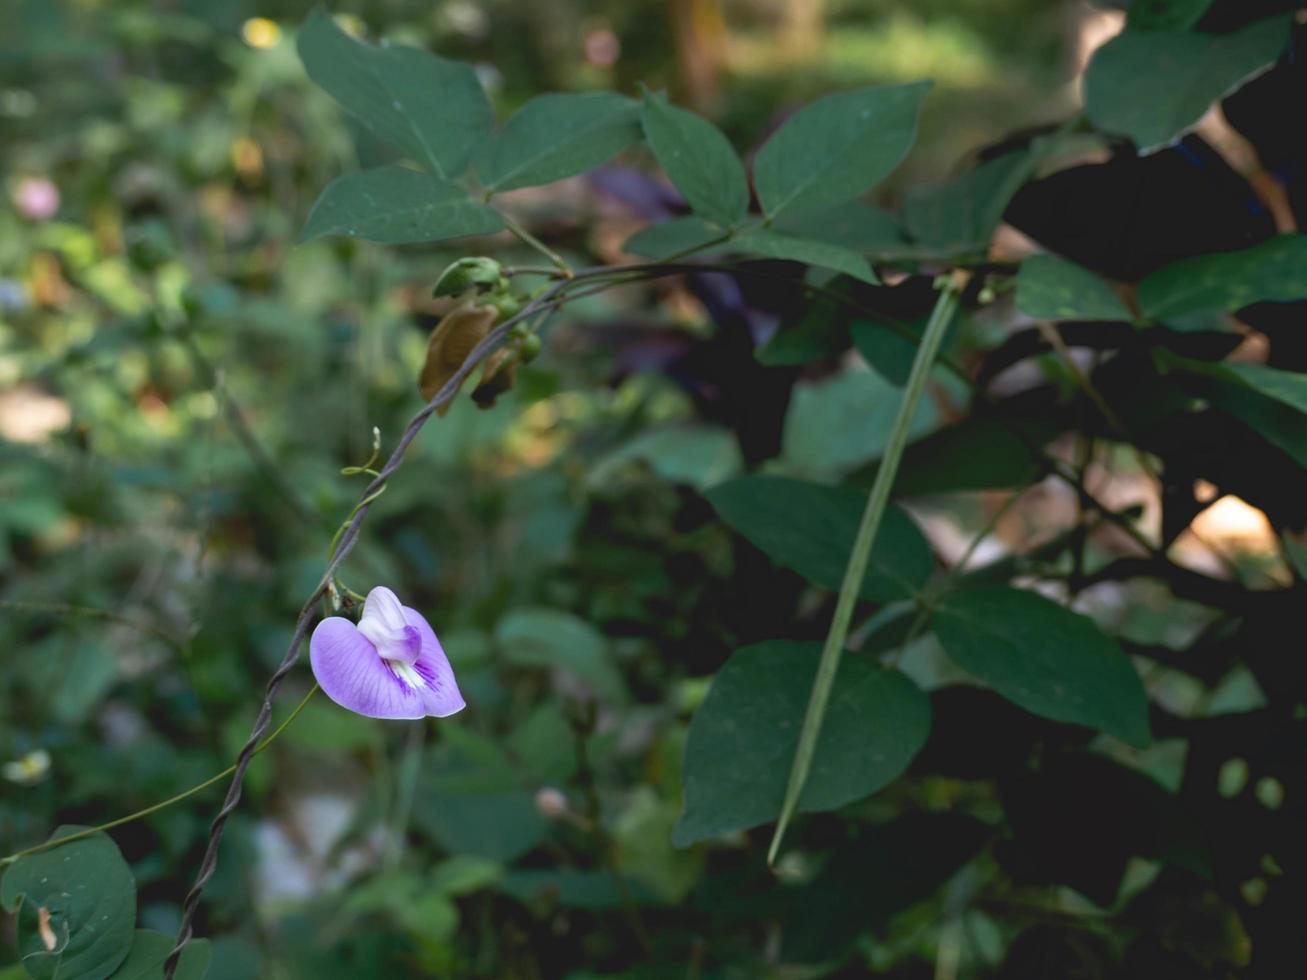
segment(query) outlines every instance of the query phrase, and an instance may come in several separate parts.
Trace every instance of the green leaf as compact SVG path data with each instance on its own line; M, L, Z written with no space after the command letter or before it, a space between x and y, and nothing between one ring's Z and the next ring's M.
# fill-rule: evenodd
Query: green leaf
M125 960L132 946L136 911L136 886L131 871L111 839L102 832L22 858L9 868L0 884L0 906L9 911L18 910L18 952L30 977L39 980L104 980ZM82 827L60 826L51 837L55 839L79 832ZM54 949L49 948L45 938L54 938ZM45 930L40 921L49 915Z
M639 139L639 106L632 100L608 91L577 94L550 93L532 98L491 137L477 157L475 170L488 190L499 191L551 183L598 167Z
M895 218L887 212L869 203L855 199L821 209L794 214L785 214L773 223L774 230L799 238L823 242L843 247L862 254L891 253L901 251L906 242L901 228Z
M710 490L706 496L722 519L777 563L793 570L822 588L839 589L866 502L865 494L848 488L827 487L787 478L771 476L746 476ZM885 514L859 594L865 599L884 600L913 596L921 589L933 569L933 558L929 544L908 514L893 506Z
M1164 320L1205 312L1233 312L1252 303L1264 301L1291 302L1307 298L1307 234L1277 236L1250 248L1182 259L1151 274L1140 283L1138 297L1142 313L1151 319Z
M377 47L354 40L341 30L329 15L319 10L314 12L298 33L297 48L308 75L343 107L380 138L402 150L437 175L455 177L465 169L475 146L483 139L494 121L489 103L472 67L405 46Z
M743 460L736 437L728 428L705 425L680 425L647 429L596 463L591 470L586 482L595 490L611 485L615 474L634 461L644 462L660 477L674 483L682 483L701 489L720 483L738 474L743 468Z
M1129 6L1127 23L1132 28L1143 30L1187 30L1195 26L1211 4L1213 0L1132 0Z
M1180 30L1143 31L1130 26L1096 51L1085 74L1084 90L1087 116L1100 131L1130 136L1142 153L1165 144L1194 124L1207 112L1212 103L1273 63L1288 39L1287 19L1274 16L1225 35L1198 34Z
M728 227L736 226L745 217L749 201L748 179L738 155L724 134L708 120L697 114L669 104L664 97L646 94L643 105L642 120L645 135L658 161L674 185L696 212L709 220Z
M1042 144L1029 150L1005 154L987 161L938 186L911 189L904 195L903 222L909 234L919 245L940 253L961 254L984 251L993 235L1011 198L1027 179L1048 145Z
M442 895L451 896L461 896L489 887L499 881L503 874L503 867L498 862L470 855L455 855L443 861L434 868L427 886Z
M1119 647L1091 620L1033 592L1001 587L960 591L945 598L933 618L934 631L948 656L1014 703L1038 716L1100 729L1142 749L1150 743L1147 696L1133 665Z
M1291 406L1307 414L1307 374L1281 370L1258 364L1238 363L1227 363L1222 366L1227 374L1232 375L1250 387L1275 400Z
M901 162L914 142L920 106L932 83L922 82L893 86L876 86L833 94L817 100L792 116L759 150L754 165L755 184L765 214L773 220L785 212L795 213L839 204L861 194L888 176Z
M502 863L510 862L535 847L548 834L548 826L536 808L527 778L517 771L494 742L453 724L443 727L442 743L418 787L413 809L414 822L450 854L478 856Z
M469 199L463 189L442 179L398 166L387 166L344 175L328 185L315 204L298 239L303 242L327 235L340 235L389 244L431 242L473 235L491 234L504 228L503 219L494 209Z
M684 760L685 806L672 840L680 846L761 825L779 815L804 713L821 651L820 643L776 640L738 650L719 671L690 728ZM832 810L876 792L901 774L924 744L930 729L930 701L905 676L866 659L850 655L841 662L798 809L805 811Z
M875 284L879 282L866 259L857 253L841 246L802 238L767 230L756 230L739 237L733 244L733 250L748 254L795 261L836 271L866 283Z
M849 343L849 324L844 299L848 294L849 280L841 280L832 285L825 293L814 296L802 311L799 321L791 326L782 326L773 337L755 351L756 358L762 365L773 366L804 364L822 357L832 356L847 348Z
M515 665L565 671L589 685L600 696L609 700L621 700L624 696L624 684L611 659L607 639L590 623L566 611L540 607L517 608L505 616L496 625L495 640L505 660Z
M786 415L782 435L783 456L787 464L804 474L820 478L838 476L881 455L885 449L902 397L901 388L874 371L853 368L840 374L796 384ZM911 436L918 436L932 429L938 414L936 405L922 399L912 420Z
M724 241L727 232L697 216L691 215L677 218L646 227L627 239L622 248L626 253L656 260L664 260L670 257L690 253L715 243Z
M129 956L111 976L111 980L161 980L165 961L175 944L174 938L151 930L136 930ZM208 971L210 959L210 948L207 940L193 939L187 945L179 961L173 980L201 980Z
M1028 258L1022 263L1017 280L1016 304L1021 311L1034 318L1049 320L1129 320L1134 319L1122 300L1103 279L1091 271L1071 262L1049 254L1038 254Z

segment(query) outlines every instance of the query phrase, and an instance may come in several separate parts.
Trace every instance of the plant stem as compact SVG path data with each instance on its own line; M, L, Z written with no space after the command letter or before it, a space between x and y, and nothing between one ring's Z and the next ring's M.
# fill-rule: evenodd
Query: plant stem
M21 850L0 859L0 867L6 866L26 856L120 826L160 811L174 804L182 801L233 774L236 767L233 765L198 784L165 800L123 817ZM257 755L277 739L302 711L319 688L316 682L284 722L254 749L253 754Z
M569 263L548 246L538 239L512 218L503 213L503 219L508 230L524 244L538 251L545 257L563 274L564 278L572 278L574 272Z
M782 807L768 853L768 864L774 864L785 831L795 812L810 771L816 746L849 630L851 619L875 540L928 375L958 305L958 286L950 282L943 286L921 339L853 546L838 597L837 604L817 668Z

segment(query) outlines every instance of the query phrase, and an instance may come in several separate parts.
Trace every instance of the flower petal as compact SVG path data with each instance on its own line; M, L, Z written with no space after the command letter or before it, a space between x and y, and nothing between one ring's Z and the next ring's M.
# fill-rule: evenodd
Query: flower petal
M408 624L417 630L421 638L421 647L413 668L427 684L421 692L428 714L438 717L446 717L463 709L466 705L459 689L450 663L430 625L420 613L409 607L404 607L404 614Z
M424 717L428 712L427 702L431 690L408 682L381 658L372 644L352 622L340 617L328 617L317 626L310 640L310 659L313 672L324 692L342 707L368 717L394 719L414 719Z
M393 591L383 586L372 588L366 599L357 628L373 645L383 658L407 664L415 663L420 649L421 639L418 633L407 623L403 606Z

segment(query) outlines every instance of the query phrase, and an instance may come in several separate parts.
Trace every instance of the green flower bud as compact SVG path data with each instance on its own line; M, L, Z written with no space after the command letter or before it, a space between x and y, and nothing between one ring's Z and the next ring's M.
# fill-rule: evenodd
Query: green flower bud
M507 282L503 276L500 264L493 259L486 257L464 257L446 268L439 278L433 292L434 297L455 296L474 288L480 293L503 287Z
M528 363L532 361L539 355L542 345L539 335L532 333L521 339L519 346L520 358L523 363Z

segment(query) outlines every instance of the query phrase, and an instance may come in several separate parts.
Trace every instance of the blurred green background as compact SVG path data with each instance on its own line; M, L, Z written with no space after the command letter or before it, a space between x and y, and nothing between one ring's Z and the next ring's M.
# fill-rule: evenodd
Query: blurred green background
M311 3L268 0L9 0L0 10L0 643L7 652L0 684L0 852L42 840L57 823L95 823L158 801L225 767L243 740L299 606L320 575L331 534L362 486L339 470L368 458L374 425L387 447L420 404L415 378L440 305L428 297L435 278L460 249L291 241L328 180L386 153L305 79L292 39ZM788 613L736 592L737 551L695 491L741 470L742 454L728 431L704 421L677 378L613 357L614 338L702 338L712 331L706 309L679 286L636 286L579 303L550 333L544 355L492 412L464 400L427 428L370 518L343 577L356 590L386 583L429 616L453 661L470 709L443 724L370 723L319 698L252 769L199 924L216 942L212 978L637 975L643 931L691 976L761 976L777 962L776 930L812 869L799 861L776 882L744 840L674 851L668 837L680 807L678 768L689 716L725 655ZM660 86L717 121L747 151L794 105L835 88L934 77L918 147L883 192L891 207L904 186L945 178L981 145L1068 113L1085 50L1115 16L1071 0L482 0L341 2L332 8L361 32L475 62L502 115L539 91ZM115 833L138 878L143 925L171 932L219 797L216 789ZM808 384L789 406L778 470L836 479L877 455L862 429L830 437L850 398L898 397L860 372ZM610 261L641 216L584 180L509 196L524 221L578 261ZM856 960L866 968L935 959L934 911L907 868L879 932L860 935ZM1000 961L1007 928L979 911L968 917L964 964ZM311 683L302 667L282 695L282 714ZM965 796L968 786L929 783L903 792ZM530 261L505 239L483 245L504 261ZM892 816L894 796L860 805L865 816ZM0 950L12 950L12 920L5 921Z

